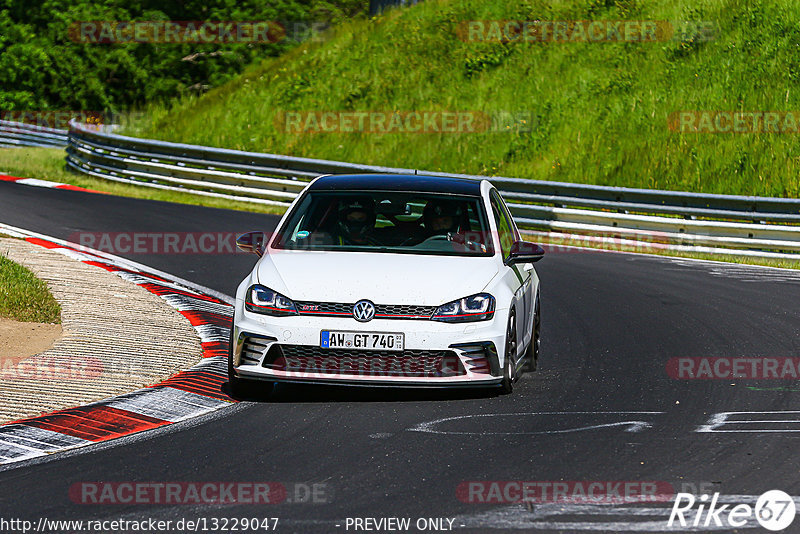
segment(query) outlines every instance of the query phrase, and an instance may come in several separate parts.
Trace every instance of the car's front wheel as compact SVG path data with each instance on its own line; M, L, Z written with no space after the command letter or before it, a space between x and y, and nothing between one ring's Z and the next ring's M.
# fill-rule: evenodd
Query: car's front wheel
M228 362L228 380L229 392L232 397L238 400L256 397L263 397L269 395L274 387L274 383L265 381L247 380L236 376L233 366L233 329L232 327L229 339Z
M527 367L526 370L531 372L536 370L538 365L538 360L540 349L540 325L541 321L540 312L540 301L537 294L535 308L534 321L532 338L525 355Z
M516 326L516 317L513 308L509 317L506 335L506 343L504 361L503 378L501 382L501 394L510 394L513 390L513 384L516 379L516 366L514 361L517 349Z

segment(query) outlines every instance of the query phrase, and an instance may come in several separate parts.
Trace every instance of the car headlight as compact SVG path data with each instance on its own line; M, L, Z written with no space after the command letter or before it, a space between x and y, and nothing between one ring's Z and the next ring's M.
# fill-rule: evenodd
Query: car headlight
M495 308L495 299L489 294L485 293L481 293L450 302L439 307L437 309L431 318L433 320L448 322L469 322L487 320L492 318Z
M262 285L253 285L248 289L245 301L245 310L252 312L262 314L277 316L297 315L297 310L293 301L285 296Z

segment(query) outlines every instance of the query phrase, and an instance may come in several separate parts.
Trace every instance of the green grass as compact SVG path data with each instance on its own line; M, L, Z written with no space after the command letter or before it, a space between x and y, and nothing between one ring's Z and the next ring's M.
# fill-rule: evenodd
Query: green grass
M161 190L110 181L68 171L65 167L65 151L58 148L25 147L27 148L16 148L0 149L0 173L26 178L34 178L59 182L120 196L155 200L179 203L262 213L283 213L284 209L278 206L270 206L195 195L179 192Z
M800 11L791 0L582 0L499 2L480 0L432 0L369 20L344 24L321 43L308 42L281 57L251 67L239 78L201 97L177 102L171 108L155 106L128 132L147 137L221 147L422 169L610 185L721 193L797 197L800 192L800 147L794 134L679 134L668 129L669 114L681 110L775 111L800 109ZM373 134L365 133L297 135L280 131L275 122L279 111L459 110L531 112L533 130L458 134ZM704 43L688 34L678 39L652 43L542 43L512 44L464 42L455 33L462 21L487 20L669 20L713 21L719 27L713 40Z
M61 323L60 314L61 310L60 306L49 291L46 284L26 268L9 260L0 250L0 316L24 322L55 323Z

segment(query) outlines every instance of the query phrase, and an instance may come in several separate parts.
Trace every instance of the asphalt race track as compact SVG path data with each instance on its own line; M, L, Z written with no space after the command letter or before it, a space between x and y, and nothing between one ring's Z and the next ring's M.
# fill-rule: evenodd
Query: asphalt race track
M550 254L536 267L542 280L543 340L538 372L522 377L512 395L502 397L460 392L370 390L354 388L284 386L260 402L246 402L211 417L174 425L167 430L38 461L12 465L0 471L0 510L5 517L67 519L279 517L277 532L347 532L346 518L395 517L454 519L453 529L468 532L509 531L664 531L671 504L588 506L465 503L456 490L468 481L655 481L669 484L676 491L708 488L725 496L756 496L772 488L800 496L800 414L756 414L800 410L800 384L791 380L675 380L667 374L667 361L680 357L798 357L800 350L800 273L620 254L570 251ZM0 183L0 222L65 239L77 232L241 232L275 227L276 217ZM85 481L263 481L283 483L290 493L286 502L268 505L214 505L76 504L68 497L71 485ZM129 258L231 295L255 260L255 255L124 255ZM315 503L303 501L304 489L316 483L324 490ZM732 425L715 414L740 411ZM787 531L800 532L800 519Z

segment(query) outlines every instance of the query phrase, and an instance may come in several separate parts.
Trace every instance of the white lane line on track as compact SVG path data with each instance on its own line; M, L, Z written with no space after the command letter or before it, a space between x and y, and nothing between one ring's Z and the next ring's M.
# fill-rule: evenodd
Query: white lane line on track
M482 417L490 417L495 418L508 417L517 419L521 417L534 416L563 416L582 415L601 416L660 415L665 412L638 411L606 412L566 411L564 412L536 412L496 414L472 414L442 418L421 423L407 429L407 431L452 435L530 435L559 434L593 430L604 428L619 427L625 427L623 431L628 432L637 432L653 427L649 421L633 420L615 421L590 425L586 425L565 429L544 430L524 432L514 431L458 431L440 430L433 427L447 422Z
M753 412L721 412L711 415L706 424L698 426L695 432L700 433L793 433L800 432L800 411L757 411ZM737 428L738 425L753 425L772 426L772 428ZM774 428L774 425L787 425L791 428ZM733 418L737 416L745 416L741 419ZM784 417L780 416L792 416L792 418Z

